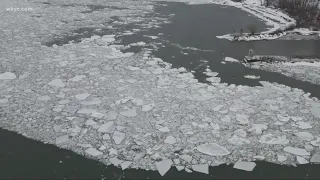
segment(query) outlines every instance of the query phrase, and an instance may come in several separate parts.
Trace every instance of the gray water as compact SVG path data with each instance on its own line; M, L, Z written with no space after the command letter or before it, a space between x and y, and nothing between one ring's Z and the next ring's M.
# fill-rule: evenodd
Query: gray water
M157 29L146 29L140 33L130 36L118 36L119 44L128 44L140 41L149 42L155 41L162 42L165 47L161 47L153 54L172 64L176 67L185 67L190 70L195 70L197 78L205 83L205 77L202 73L205 68L201 59L205 59L212 70L218 72L224 83L244 84L253 86L259 85L259 81L243 79L243 75L254 74L261 76L261 80L266 80L289 85L293 87L299 87L318 96L317 91L318 86L288 78L279 74L247 69L239 64L230 64L222 65L221 62L225 56L241 59L245 56L250 48L254 48L259 54L272 55L296 55L319 56L319 41L270 41L248 42L231 42L215 38L215 36L225 34L244 27L251 23L257 25L259 32L267 27L261 22L247 13L235 8L210 5L202 5L190 6L180 3L168 3L166 7L158 6L155 14L149 14L150 17L162 17L174 13L172 23L163 25ZM298 167L278 165L265 162L258 162L253 172L249 172L233 169L231 165L221 165L217 167L210 167L210 174L178 172L175 168L171 168L169 172L162 178L156 171L148 171L131 169L123 171L113 166L106 166L96 161L88 159L70 151L29 139L15 133L0 129L0 179L118 179L243 179L320 179L320 165L298 165ZM113 34L134 28L139 28L140 24L130 24L126 26L114 26L115 29L104 29L98 32L93 28L84 28L76 31L80 34L55 38L50 42L45 43L49 46L53 44L62 45L72 41L79 42L82 38L97 35ZM206 50L212 50L215 52L206 52L190 50L183 50L174 45L175 44L186 47L194 47ZM159 40L150 40L142 35L155 35L159 33L165 33ZM132 48L127 51L138 51L142 48ZM185 51L188 55L180 53ZM113 20L118 20L115 16Z

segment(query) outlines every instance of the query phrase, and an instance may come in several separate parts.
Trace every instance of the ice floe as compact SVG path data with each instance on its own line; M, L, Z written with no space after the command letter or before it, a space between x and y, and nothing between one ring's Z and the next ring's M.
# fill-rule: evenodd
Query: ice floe
M132 163L132 161L124 161L124 162L120 164L120 165L122 169L123 170L124 170L128 168L129 168Z
M125 137L125 133L119 132L120 131L116 131L114 132L112 137L114 141L116 144L120 144Z
M7 72L0 74L0 80L11 80L16 79L16 75L14 73L10 72Z
M228 62L232 62L239 63L239 60L229 57L225 57L224 61Z
M215 156L225 156L229 154L230 154L230 153L227 148L226 148L215 143L206 143L208 144L204 144L197 146L196 150L197 149L200 152L208 155Z
M179 157L185 161L189 163L192 161L192 156L188 155L180 155Z
M308 152L304 149L294 147L288 146L283 149L286 153L287 152L298 156L310 156L310 152Z
M65 87L65 83L60 79L55 79L51 81L48 83L48 85L53 86L59 88L64 88Z
M295 133L295 135L304 140L309 141L313 140L314 138L315 137L311 134L307 132L299 132Z
M244 77L248 79L260 79L260 76L250 75L245 75Z
M310 160L311 163L320 163L320 154L314 154Z
M165 159L167 160L163 160L155 163L156 166L158 171L162 177L163 176L170 170L170 169L173 164L172 160L170 159Z
M297 162L300 164L308 164L309 162L309 161L302 157L298 156L297 157Z
M192 167L193 171L202 173L207 174L209 174L209 168L208 164L199 164L197 165L192 165Z
M109 133L111 133L114 129L114 121L108 121L108 122L102 125L98 130L98 132Z
M94 148L93 149L92 147L87 149L86 148L85 153L91 156L95 156L93 157L103 155L103 153Z
M152 104L143 105L142 107L142 111L145 112L152 110L154 108L155 104L152 103Z
M314 146L319 146L320 148L320 137L317 137L317 139L313 141L309 142Z
M233 168L246 171L253 171L254 167L255 169L256 163L252 162L250 162L238 161L234 164Z
M64 136L60 136L56 138L56 144L60 144L65 143L69 141L69 135L62 135Z
M131 109L124 111L120 112L121 115L128 117L135 117L137 114L136 109Z
M172 136L167 136L165 140L164 141L165 143L170 144L175 144L176 142L176 138Z
M113 164L113 165L117 167L118 166L124 162L124 161L117 158L117 157L113 157L109 159L109 162Z
M261 137L259 141L260 143L267 144L272 144L285 145L289 143L289 141L286 137L285 135L281 136L276 136L272 134L268 133L269 134L266 134L262 136Z

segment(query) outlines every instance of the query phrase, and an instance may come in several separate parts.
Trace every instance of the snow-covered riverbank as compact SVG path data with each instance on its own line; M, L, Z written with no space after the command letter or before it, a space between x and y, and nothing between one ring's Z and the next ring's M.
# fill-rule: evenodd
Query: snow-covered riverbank
M243 2L234 2L230 0L201 0L197 1L191 0L173 0L179 2L186 2L190 4L217 4L231 6L241 9L251 14L264 21L270 28L266 31L261 32L254 35L247 33L229 34L217 36L217 38L230 40L231 41L245 41L268 40L272 40L280 38L287 39L290 37L294 40L295 35L301 36L302 35L305 40L309 37L315 39L320 39L320 31L312 31L305 28L301 28L295 29L296 24L296 20L285 14L282 10L261 6L261 1L257 0L246 0Z
M208 173L208 167L226 163L236 163L235 168L249 170L254 168L254 164L246 161L265 160L271 162L291 165L309 162L319 162L320 144L319 121L320 103L318 99L309 97L308 93L282 85L264 82L262 87L227 85L216 81L210 84L199 83L192 74L184 69L172 69L169 64L151 56L148 50L138 54L120 52L121 46L112 46L113 35L88 38L79 43L60 46L47 47L38 43L42 33L49 28L53 32L61 30L54 25L61 23L61 19L49 15L63 16L69 13L77 17L77 10L64 11L58 7L51 7L51 11L37 9L42 18L36 18L29 14L20 14L21 18L17 18L17 14L7 14L1 19L2 29L16 30L15 34L4 35L5 40L1 42L0 97L1 127L18 132L27 137L59 146L100 161L106 164L111 164L123 168L138 168L156 170L163 176L173 166L180 170ZM92 19L107 18L115 14L130 17L136 10L147 11L153 9L142 2L137 2L125 1L130 9L102 14L95 16L83 16L83 23L92 24ZM31 6L25 1L21 1L25 6ZM33 28L24 29L27 24ZM57 9L61 10L60 14L55 13Z

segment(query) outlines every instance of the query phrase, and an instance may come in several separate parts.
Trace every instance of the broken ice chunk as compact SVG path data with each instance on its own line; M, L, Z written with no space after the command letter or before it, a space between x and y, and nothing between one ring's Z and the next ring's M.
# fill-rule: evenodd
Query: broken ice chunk
M214 72L204 72L202 73L208 76L214 77L218 75L220 73Z
M53 129L54 129L55 132L60 132L63 126L64 125L54 125Z
M109 134L105 134L102 136L103 140L110 140L110 135Z
M299 156L308 156L311 154L304 149L298 148L297 148L289 146L285 147L283 150L286 152Z
M312 106L312 108L310 110L312 113L316 118L320 118L320 103L314 103Z
M125 137L125 133L119 132L120 131L115 131L112 137L114 141L116 144L120 144L124 138Z
M36 99L39 101L47 101L51 99L50 96L46 95L45 96L41 96Z
M247 131L252 132L254 132L256 134L262 134L263 130L265 130L269 127L267 125L263 124L252 124L252 127Z
M5 73L0 74L0 80L11 80L16 79L16 75L13 73L9 72L5 72Z
M229 57L225 57L224 61L228 62L232 62L237 63L239 62L239 60Z
M155 105L152 103L153 104L143 105L142 107L142 111L145 112L149 111L154 108Z
M128 117L135 117L137 115L136 110L137 109L131 109L124 111L120 112L121 115Z
M171 167L173 163L171 159L167 159L165 160L161 160L163 161L156 162L156 165L157 169L161 176L164 176Z
M117 167L118 166L122 163L123 163L123 160L121 160L115 157L111 158L109 160L110 164L111 163L115 166Z
M250 141L247 139L241 138L236 135L233 135L232 137L228 139L228 142L232 144L237 145L250 144Z
M245 75L244 77L248 79L260 79L260 76L250 75Z
M314 146L319 146L320 148L320 137L317 137L317 139L313 141L309 142Z
M91 115L91 117L97 118L101 118L105 116L104 114L97 112L93 112Z
M76 82L80 81L84 78L86 78L86 76L84 75L76 75L76 76L70 79L69 80L69 81Z
M5 98L6 99L0 99L0 106L5 105L9 102L9 100Z
M304 140L310 141L314 139L313 135L307 132L299 132L295 133L295 135Z
M56 144L61 144L66 142L69 141L69 136L68 135L65 135L61 136L57 138L56 139Z
M220 128L219 124L211 122L210 125L214 130L219 130Z
M235 163L233 167L233 168L246 171L253 171L254 167L255 169L256 163L252 162L247 162L239 161Z
M102 151L106 149L106 146L102 145L101 145L99 149L100 150Z
M260 143L267 144L273 144L284 145L289 143L289 140L285 138L287 137L285 135L281 136L276 136L272 134L268 133L269 134L266 134L262 136L261 137L259 141Z
M192 171L188 168L186 166L185 171L188 173L192 173Z
M298 156L297 155L297 160L299 164L307 164L310 162L305 159L305 158Z
M120 165L122 169L123 170L127 169L132 163L132 161L126 161L120 164Z
M184 166L176 166L176 168L179 172L180 171L184 169Z
M301 129L309 129L313 127L309 124L311 123L300 121L296 122L296 123L299 127Z
M240 137L244 137L243 138L247 136L247 134L244 129L236 129L238 130L234 131L234 134Z
M170 144L175 144L176 142L176 141L175 137L171 136L167 136L167 137L164 141L165 143Z
M106 119L109 120L113 120L117 119L118 114L115 112L111 111L106 114Z
M199 145L196 149L200 152L208 155L215 156L224 156L230 154L230 152L226 148L215 143L207 143L209 144L205 144Z
M289 121L291 117L287 115L283 115L279 114L277 116L278 120L284 122L288 122Z
M188 155L181 155L178 157L189 163L192 161L192 156Z
M254 159L263 160L265 160L265 157L263 156L253 156Z
M103 153L94 148L90 147L92 148L88 148L85 152L85 153L95 157L98 156L102 155Z
M163 127L159 129L159 131L164 132L170 132L169 128L167 127Z
M94 120L90 119L86 121L85 124L85 125L90 126L97 124Z
M75 98L78 100L84 100L91 95L87 93L82 93L84 94L79 94L75 95Z
M192 167L193 171L200 172L200 173L209 174L209 168L208 164L200 164L198 165L192 165Z
M48 83L48 85L60 88L64 88L65 86L64 82L60 79L56 79L52 80L52 81Z
M300 121L296 122L296 123L300 129L309 129L313 127L309 124L311 123Z
M133 71L140 70L140 68L138 67L131 66L127 66L126 69Z
M279 162L283 162L287 160L287 157L283 155L278 154L277 157L277 158Z
M114 128L114 121L110 121L106 123L101 126L98 130L98 132L109 133L111 133Z
M87 106L92 105L96 105L101 103L102 101L99 99L94 99L90 101L81 101L80 104L85 105L89 105Z
M220 83L221 82L221 78L219 77L209 77L211 78L206 78L206 81L213 83Z
M311 159L310 162L315 163L320 163L320 154L314 154Z
M249 122L249 116L247 115L236 115L236 120L237 120L239 124L244 125L248 124Z

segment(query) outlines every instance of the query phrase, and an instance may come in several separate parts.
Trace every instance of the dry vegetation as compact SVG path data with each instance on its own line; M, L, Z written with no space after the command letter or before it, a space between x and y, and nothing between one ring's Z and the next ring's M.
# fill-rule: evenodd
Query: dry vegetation
M300 27L310 27L316 29L314 30L319 30L320 28L320 12L319 5L320 1L308 0L279 0L278 5L278 7L285 10L286 12L297 20L297 26Z

